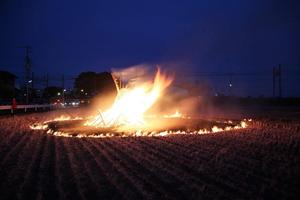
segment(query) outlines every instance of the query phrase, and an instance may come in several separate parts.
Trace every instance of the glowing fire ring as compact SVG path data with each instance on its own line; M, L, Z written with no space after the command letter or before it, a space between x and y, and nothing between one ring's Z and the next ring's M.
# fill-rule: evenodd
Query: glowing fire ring
M30 126L31 129L38 130L43 130L45 133L56 136L69 137L92 137L96 138L113 137L131 137L148 136L148 137L176 135L191 134L195 135L200 134L204 134L228 131L238 129L242 129L248 127L252 120L247 120L245 119L241 121L235 120L219 121L221 120L205 120L201 119L181 118L156 118L151 121L154 121L159 120L163 126L147 128L142 129L144 130L135 129L124 131L120 130L119 127L105 127L101 128L97 127L89 127L82 125L87 121L78 117L73 119L57 120L52 120L41 123L36 123Z

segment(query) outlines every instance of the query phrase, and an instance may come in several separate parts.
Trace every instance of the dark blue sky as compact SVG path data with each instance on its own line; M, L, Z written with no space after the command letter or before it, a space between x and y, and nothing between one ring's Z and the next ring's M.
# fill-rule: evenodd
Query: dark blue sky
M274 65L281 63L291 66L292 70L299 68L300 60L300 3L296 0L244 0L176 1L153 0L149 1L109 1L91 0L87 1L67 0L53 0L49 1L31 0L2 0L0 4L0 22L1 26L0 39L0 68L20 74L23 70L22 66L24 51L17 46L32 45L33 70L37 74L50 73L75 75L82 71L99 71L108 70L113 67L123 67L143 63L158 64L163 63L192 72L251 72L270 71Z

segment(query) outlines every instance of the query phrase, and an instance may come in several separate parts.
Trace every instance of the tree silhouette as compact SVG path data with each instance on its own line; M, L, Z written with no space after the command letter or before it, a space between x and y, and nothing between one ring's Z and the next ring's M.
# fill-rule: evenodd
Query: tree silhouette
M76 87L78 93L81 94L90 96L94 96L103 93L107 93L116 92L116 87L112 77L110 73L108 72L97 73L93 72L82 72L75 80L75 89Z

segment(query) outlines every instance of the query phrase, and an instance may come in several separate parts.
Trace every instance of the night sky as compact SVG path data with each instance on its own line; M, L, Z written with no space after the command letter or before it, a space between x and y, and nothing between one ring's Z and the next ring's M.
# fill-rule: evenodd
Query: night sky
M153 64L160 64L178 69L187 73L226 73L230 72L245 73L271 73L273 67L281 63L289 73L300 72L300 1L294 0L252 0L202 1L198 0L190 1L165 1L161 0L143 1L109 1L91 0L87 1L67 0L63 1L59 0L44 1L36 0L1 0L0 5L0 69L10 71L16 74L22 74L24 51L18 46L31 45L32 49L33 69L36 74L41 75L47 72L52 75L63 74L74 76L81 72L90 70L99 72L116 67L126 67L142 63ZM258 95L262 94L269 95L270 80L265 78L258 85L250 84L250 78L243 88L247 88L249 94ZM298 95L297 86L288 86L287 95ZM269 87L253 94L254 89L264 84L264 80ZM292 82L288 85L296 85Z

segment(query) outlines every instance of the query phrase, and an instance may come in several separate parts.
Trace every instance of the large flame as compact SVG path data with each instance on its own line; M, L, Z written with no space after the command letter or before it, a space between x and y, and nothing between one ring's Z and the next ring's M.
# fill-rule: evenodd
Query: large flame
M164 90L170 85L173 79L172 77L169 77L164 74L158 69L153 82L146 82L137 86L134 86L125 88L121 88L118 92L117 96L114 103L111 108L103 112L99 111L99 114L85 123L86 126L105 127L115 127L130 128L137 127L145 125L144 115L147 110L153 106L153 105L158 99L162 94Z

